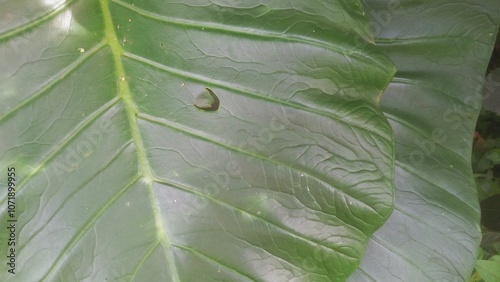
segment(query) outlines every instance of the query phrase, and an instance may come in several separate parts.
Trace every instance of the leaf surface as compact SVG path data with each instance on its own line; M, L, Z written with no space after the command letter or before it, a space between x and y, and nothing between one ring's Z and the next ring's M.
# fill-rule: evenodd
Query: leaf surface
M395 133L396 143L396 168L395 173L396 209L386 223L371 239L361 266L349 281L466 281L473 269L480 238L478 200L471 168L472 137L476 119L481 106L481 91L485 72L495 39L499 18L499 1L411 1L393 2L365 0L364 4L372 20L377 45L395 62L398 71L383 97L381 104Z
M358 43L371 41L370 33L360 29L368 23L358 1L246 1L236 2L224 1L7 1L2 3L1 59L0 90L0 128L3 133L0 145L2 171L14 166L17 172L16 201L16 275L9 274L3 262L0 281L344 281L360 263L368 237L387 219L393 208L394 143L391 129L377 103L395 71L391 62L371 45ZM220 103L210 111L202 111L194 105L209 88ZM3 220L10 216L6 193L1 193L0 209ZM2 240L10 236L3 227Z

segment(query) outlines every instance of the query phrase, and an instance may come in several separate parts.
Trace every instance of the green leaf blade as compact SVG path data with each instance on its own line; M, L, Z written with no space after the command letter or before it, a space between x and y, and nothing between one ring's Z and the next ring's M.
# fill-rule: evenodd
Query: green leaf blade
M357 42L369 39L366 32L349 28L363 26L361 7L345 2L318 1L307 6L285 7L291 17L286 18L278 2L248 10L244 4L228 7L222 4L196 9L187 19L180 6L161 4L162 10L122 2L101 0L68 2L66 7L52 6L48 14L19 25L16 31L0 35L4 46L18 42L22 33L45 39L34 57L29 56L29 48L20 49L18 59L3 78L0 129L20 128L0 143L2 163L19 168L17 275L10 276L3 265L0 280L15 281L153 281L189 281L200 279L207 281L289 281L294 280L343 281L356 269L370 235L387 219L393 208L394 141L391 129L378 106L381 94L394 73L394 66L371 45L358 46ZM208 87L218 96L221 106L215 111L200 112L194 105L197 96ZM236 17L251 11L238 25L232 19L225 21L227 12ZM285 20L281 25L269 25L271 17ZM334 23L323 15L336 10ZM2 194L0 202L4 208L7 198ZM37 72L32 83L22 84ZM225 11L213 14L212 7ZM2 218L6 218L7 210L1 209ZM49 37L55 27L58 36Z
M396 202L395 211L386 223L371 239L361 266L349 280L354 281L466 281L473 268L480 238L478 201L470 161L472 137L476 119L481 106L481 89L487 64L493 44L499 19L499 6L497 1L483 1L472 4L459 1L416 2L406 1L390 11L388 3L380 1L364 1L375 25L377 43L396 64L398 72L384 94L381 104L395 133L396 145L396 168L395 172Z
M498 281L500 278L500 256L497 255L492 257L488 260L478 260L476 263L476 269L480 275L481 279L482 279L486 282L491 282Z

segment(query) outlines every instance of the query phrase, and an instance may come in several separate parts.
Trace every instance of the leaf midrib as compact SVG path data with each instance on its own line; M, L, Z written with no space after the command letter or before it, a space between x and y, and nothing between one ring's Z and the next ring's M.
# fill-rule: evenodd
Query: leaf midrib
M167 233L161 215L159 204L153 188L153 181L154 177L151 171L144 149L144 144L140 134L140 131L136 116L137 112L137 108L132 99L122 60L123 51L115 31L108 4L108 0L99 0L102 11L105 31L105 38L111 50L116 71L116 76L118 91L117 96L123 100L127 117L129 122L132 140L136 147L139 169L139 174L143 175L144 180L148 191L149 198L152 208L157 230L156 236L161 243L165 251L168 267L173 281L180 281L179 275L177 269L171 250L172 245Z
M117 84L117 98L123 101L125 110L131 131L131 137L132 141L136 146L139 170L139 175L142 175L147 187L155 219L157 230L158 228L157 239L161 243L165 250L172 277L176 281L180 281L170 248L175 245L171 243L162 220L157 198L155 195L152 184L154 179L144 148L136 115L138 112L137 108L132 99L131 94L122 60L124 53L114 28L108 4L109 0L99 0L103 16L105 36L104 42L110 48L114 64L115 72L115 77ZM57 9L32 23L35 25L52 17L61 10ZM50 269L46 274L44 280L51 274L54 269ZM70 4L66 4L60 8L62 9ZM100 45L95 50L101 50ZM44 92L43 88L39 93L40 94ZM67 73L72 72L69 69ZM116 197L120 197L119 193ZM51 87L52 84L46 87ZM82 60L77 66L84 60Z

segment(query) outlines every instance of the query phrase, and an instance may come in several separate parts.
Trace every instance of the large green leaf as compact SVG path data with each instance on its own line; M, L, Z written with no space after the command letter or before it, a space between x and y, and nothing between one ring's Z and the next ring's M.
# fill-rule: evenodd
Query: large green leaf
M398 71L383 97L382 106L395 132L396 140L396 209L386 224L376 232L370 242L360 269L351 277L350 281L466 281L473 268L480 238L478 201L470 164L472 137L476 119L481 106L481 86L493 45L499 20L499 0L467 1L404 1L399 5L392 1L365 0L367 11L371 16L377 44L396 64Z
M4 224L10 215L17 220L14 233L1 226L1 242L15 235L16 275L7 272L10 266L2 262L0 281L344 281L358 266L370 235L387 220L393 208L393 178L394 146L391 128L377 104L395 69L371 44L358 44L372 40L360 3L353 1L187 1L10 1L1 2L0 145L2 187L7 186L7 168L16 168L16 211L9 211L7 193L1 192L0 210ZM193 105L208 109L218 98L220 105L216 111L202 111ZM2 242L2 257L11 253Z

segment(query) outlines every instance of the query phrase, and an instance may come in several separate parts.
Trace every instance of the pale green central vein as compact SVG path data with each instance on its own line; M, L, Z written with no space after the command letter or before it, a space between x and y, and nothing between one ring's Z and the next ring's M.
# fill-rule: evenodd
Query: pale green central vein
M117 96L123 100L130 126L132 139L137 148L137 155L139 163L139 169L145 181L148 188L149 198L154 214L157 231L157 238L165 250L168 264L168 269L170 270L173 281L180 281L175 263L172 254L172 246L161 217L161 211L156 198L153 186L153 181L154 177L149 166L146 156L142 139L140 135L140 130L137 121L136 114L138 111L136 106L132 99L122 60L123 51L116 33L115 32L108 4L108 0L99 0L103 14L106 40L111 50L115 66L118 91Z

